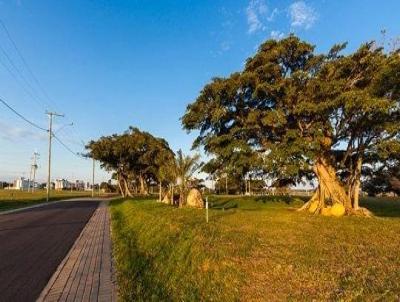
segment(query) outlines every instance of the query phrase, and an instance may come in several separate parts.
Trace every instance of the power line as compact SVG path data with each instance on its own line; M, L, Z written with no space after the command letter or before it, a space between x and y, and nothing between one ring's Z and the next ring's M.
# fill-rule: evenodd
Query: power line
M1 50L7 58L8 60L21 77L27 84L31 89L34 92L35 96L27 89L23 85L22 87L32 98L36 98L39 102L42 101L42 103L49 107L57 108L56 104L52 100L47 92L35 74L20 50L17 45L10 32L2 19L0 19L0 25L4 30L15 51L31 77L32 83L34 82L37 86L38 89L42 94L48 101L48 102L40 97L39 96L34 88L25 78L19 70L13 63L11 59L3 49ZM15 80L21 85L20 81L16 77L3 62L1 62L4 67L10 72ZM71 128L78 140L82 141L79 134L75 128ZM81 144L84 146L84 143Z
M37 94L36 90L34 88L21 71L16 65L12 59L8 54L4 48L0 45L0 50L6 58L10 65L16 72L20 77L25 84L30 90L33 93L31 94L32 98L35 98L40 104L40 100L41 100ZM12 73L10 69L9 68L5 68L7 69L9 73ZM43 104L47 105L46 102L43 101ZM1 64L5 67L6 67L4 63ZM13 75L13 76L15 80L15 75Z
M10 110L19 117L32 126L40 130L48 132L49 130L42 127L31 121L17 111L10 105L7 102L0 98L0 102L2 103ZM84 158L81 156L80 156L78 152L75 152L70 148L58 137L52 132L53 137L67 150L71 153L80 158Z
M24 116L18 112L5 101L1 98L0 97L0 102L2 103L10 110L19 117L32 126L40 130L48 132L48 130L42 127L31 121Z
M17 46L16 42L15 42L6 26L4 22L0 18L0 24L3 28L7 36L17 53L23 64L38 87L41 91L42 93L53 106L54 106L54 102L52 102L49 96L46 91L43 87L38 79L33 72L26 60ZM50 104L46 103L48 107Z
M29 89L27 89L27 88L15 74L3 61L3 60L0 59L0 62L2 66L6 69L16 82L17 82L27 95L28 95L33 99L35 100L37 104L41 105L36 99L35 97Z
M54 139L58 141L63 147L71 153L79 158L83 158L84 157L80 156L78 152L75 152L70 148L58 137L53 133L53 135Z
M16 76L4 62L0 60L0 62L21 86L33 99L42 100L44 104L51 107L50 104L41 98L36 94L36 91L33 87L27 80L17 66L16 66L11 58L4 49L0 45L0 51L4 54L8 61L28 87L32 90L32 92L27 89L19 80ZM37 77L35 75L24 57L18 47L16 43L12 37L4 22L0 18L0 23L12 45L26 69L29 73L31 77L41 92L48 101L54 105L48 94L41 84ZM32 122L19 113L6 102L4 100L0 99L2 103L18 116L31 125L39 129L47 132L52 131L51 135L67 150L71 153L80 158L84 158L77 153L76 153L63 142L60 138L56 136L52 130L45 129ZM77 135L77 133L74 128L75 135Z

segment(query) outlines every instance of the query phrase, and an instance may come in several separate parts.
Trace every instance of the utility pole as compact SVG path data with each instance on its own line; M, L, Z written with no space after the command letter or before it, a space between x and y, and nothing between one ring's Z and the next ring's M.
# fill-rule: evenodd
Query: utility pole
M92 161L93 165L92 166L92 199L94 196L94 187L95 171L95 160L93 157Z
M32 166L33 174L33 178L32 193L34 192L35 188L36 171L38 167L37 162L37 158L38 160L39 153L35 151L33 154L32 160L33 160Z
M53 116L64 117L64 115L63 114L59 114L55 112L47 112L46 110L46 114L49 116L49 130L48 128L49 136L48 156L48 167L47 186L47 194L46 199L47 203L49 201L50 193L51 172L51 146L53 134L52 129Z
M32 172L33 164L31 164L30 168L30 172L28 182L28 194L30 191L31 184Z

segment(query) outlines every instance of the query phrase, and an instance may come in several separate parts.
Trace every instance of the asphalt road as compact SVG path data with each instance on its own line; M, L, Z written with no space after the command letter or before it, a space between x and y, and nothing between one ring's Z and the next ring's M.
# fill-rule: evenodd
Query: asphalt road
M68 201L46 206L11 214L0 215L0 301L34 301L38 297L52 275L69 250L98 205L98 201L81 200L77 201Z

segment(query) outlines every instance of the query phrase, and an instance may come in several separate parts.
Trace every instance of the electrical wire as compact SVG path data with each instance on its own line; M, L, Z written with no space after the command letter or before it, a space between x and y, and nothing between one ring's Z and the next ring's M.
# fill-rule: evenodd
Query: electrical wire
M23 83L25 83L26 87L30 89L30 93L31 97L35 99L41 107L44 104L47 108L48 104L38 96L37 92L30 82L27 79L21 71L16 65L12 59L3 47L0 44L0 50L6 58L10 65L16 72L22 80ZM4 63L2 63L2 64L13 77L16 78L15 74L12 73L10 69L6 67Z
M32 126L40 130L48 132L48 130L42 127L31 121L14 109L14 108L1 98L0 97L0 102L2 103L10 110L19 117Z
M70 148L58 137L53 133L53 138L59 142L63 147L71 153L79 158L84 159L86 159L82 156L77 152L75 152Z
M19 81L17 77L7 65L0 59L0 62L12 76L31 97L37 101L42 100L45 105L51 107L50 104L41 98L39 98L36 91L33 87L27 80L19 69L14 63L3 47L0 46L1 51L7 59L10 64L15 70L28 87L32 90L32 92L28 89ZM20 59L41 92L48 101L55 107L49 96L35 75L22 54L3 21L0 18L0 24L14 48ZM21 114L5 101L0 98L0 102L2 103L10 110L19 117L32 126L40 130L48 132L49 130L42 127L38 125L31 121ZM80 158L86 158L75 152L70 148L57 136L56 136L53 131L52 135L65 149L76 156ZM74 129L75 134L77 134L76 130Z
M42 103L41 105L36 98L32 93L15 74L0 58L0 63L8 72L12 77L20 86L25 93L34 100L35 100L36 104L42 107Z
M4 30L9 40L13 46L13 47L21 60L26 69L42 93L49 102L52 103L53 107L55 107L54 102L52 102L48 94L41 84L37 77L35 75L24 57L18 47L16 43L12 37L4 22L0 18L0 24ZM45 102L47 106L52 107L50 104L44 101Z

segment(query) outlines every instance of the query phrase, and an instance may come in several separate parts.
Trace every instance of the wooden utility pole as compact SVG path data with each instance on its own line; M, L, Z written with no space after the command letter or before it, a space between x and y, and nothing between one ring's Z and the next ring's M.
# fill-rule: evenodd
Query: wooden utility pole
M95 191L94 187L95 173L95 160L93 157L92 163L93 161L92 170L92 199L94 196L94 189Z
M48 166L47 185L47 191L46 200L48 203L50 195L50 191L51 183L50 185L51 179L51 148L53 133L52 128L53 116L65 117L63 116L65 115L52 112L46 112L46 113L49 117L49 126L48 130L49 136L48 155Z

